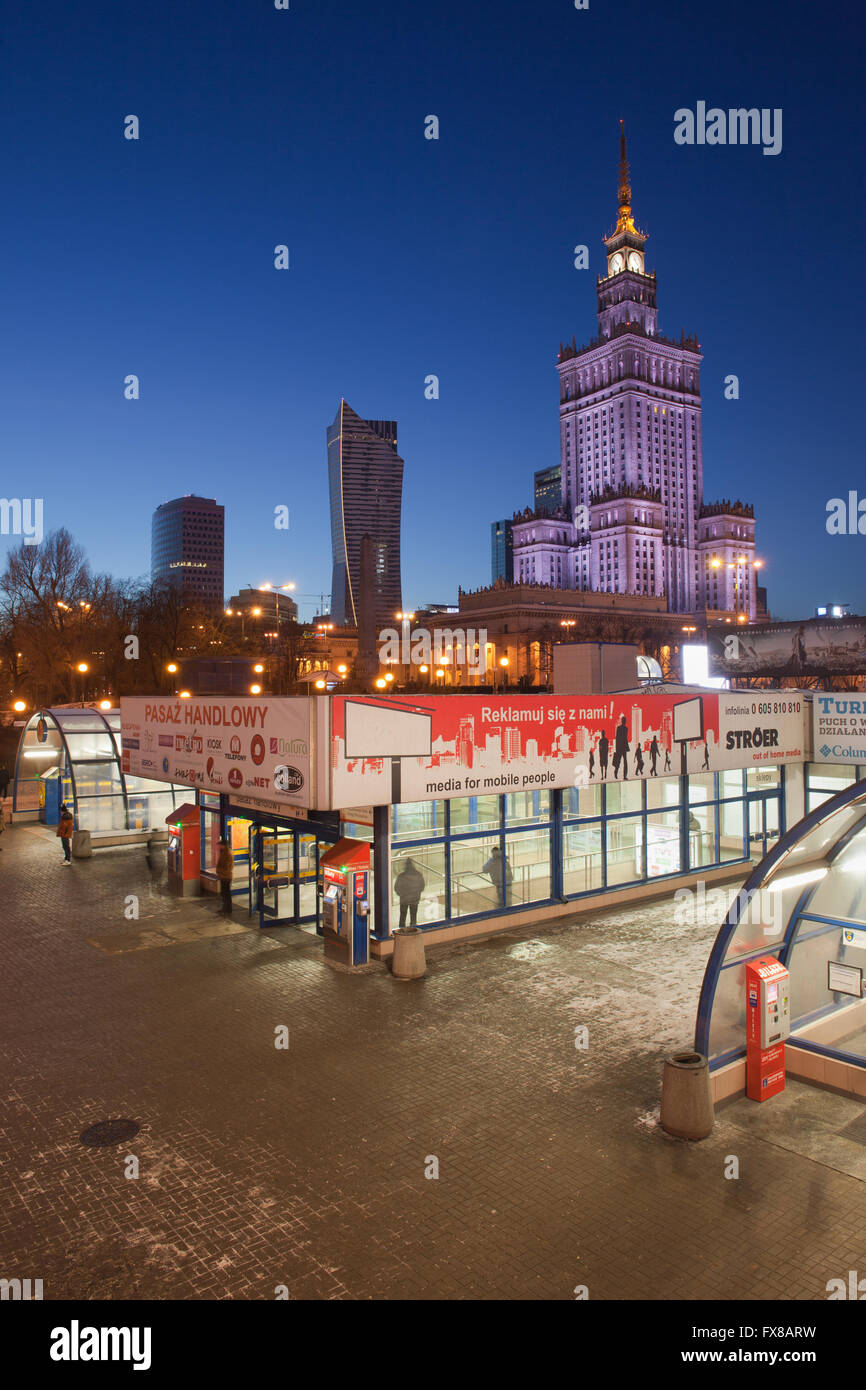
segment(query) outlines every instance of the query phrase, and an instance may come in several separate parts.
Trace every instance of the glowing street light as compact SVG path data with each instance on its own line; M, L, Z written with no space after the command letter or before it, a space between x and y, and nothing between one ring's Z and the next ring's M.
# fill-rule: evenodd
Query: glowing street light
M82 661L77 664L77 671L82 674L86 674L89 669L88 663Z
M182 690L178 693L180 699L189 699L191 696L191 692L188 690Z
M385 682L388 683L393 682L394 678L393 673L389 672L385 674Z
M258 684L252 684L250 687L250 694L256 696L260 694L262 687Z
M315 688L321 690L326 689L326 683L324 679L320 679L315 681Z
M22 700L16 700L13 704L13 710L16 712L21 713L25 711L27 707L26 703Z
M263 673L264 669L264 665L261 663L256 663L252 669L257 673Z
M386 682L384 678L376 678L375 684L378 689L386 689Z
M172 662L168 664L166 668L168 672L173 674L176 673L178 669L177 664Z
M109 710L112 708L112 704L110 700L105 699L99 702L99 708L103 710Z

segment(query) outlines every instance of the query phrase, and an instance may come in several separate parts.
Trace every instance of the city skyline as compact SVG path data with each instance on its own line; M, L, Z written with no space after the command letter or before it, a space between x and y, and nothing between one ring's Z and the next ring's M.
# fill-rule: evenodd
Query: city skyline
M366 18L346 3L315 15L259 12L242 21L227 4L170 15L175 45L160 43L142 16L122 16L97 0L89 22L100 29L99 57L75 16L61 13L47 34L14 22L7 37L9 109L18 115L7 180L12 279L5 314L10 344L2 441L20 479L38 477L47 531L64 524L87 550L95 569L136 577L150 569L147 534L137 519L179 492L219 497L226 505L226 589L293 580L300 596L327 591L331 574L323 427L340 395L400 422L406 474L404 593L413 608L488 582L488 522L532 501L532 474L559 458L550 353L590 318L603 259L597 229L610 225L611 151L620 117L626 120L632 166L641 168L640 221L650 228L667 334L693 325L701 331L704 439L716 493L754 501L772 613L797 618L828 599L866 608L860 536L826 534L827 499L846 496L860 461L855 412L826 410L826 400L856 400L856 316L842 314L825 287L833 253L827 223L859 220L862 189L848 178L843 95L855 60L833 26L822 26L807 54L770 16L735 4L723 36L626 2L618 9L617 48L634 73L626 102L610 93L603 69L610 32L600 13L479 4L470 16L447 2L432 33L419 22L376 35L383 67L396 77L369 102L361 53L370 41ZM784 109L784 148L772 159L756 148L677 145L674 112L709 95L723 104ZM351 236L325 206L329 176L352 173ZM323 119L318 54L327 48L341 102ZM290 530L278 533L271 523L276 505L290 508ZM140 117L140 140L123 138L127 113ZM64 89L64 121L52 118L52 92ZM111 500L112 527L92 504L95 494ZM486 40L494 20L502 50L491 61ZM425 140L425 117L439 114L439 140ZM274 269L276 245L289 247L290 269ZM574 269L575 245L589 246L588 269ZM139 400L123 396L128 374L139 376ZM501 104L501 65L511 73L511 96ZM738 376L740 399L725 400L724 381ZM56 254L47 228L63 227L63 254ZM198 89L202 70L213 76L203 108ZM754 38L743 54L738 16ZM429 376L438 377L438 398L424 394ZM815 552L808 568L797 557L804 544ZM772 68L750 54L776 53ZM575 93L559 111L556 93ZM16 539L0 536L0 557Z

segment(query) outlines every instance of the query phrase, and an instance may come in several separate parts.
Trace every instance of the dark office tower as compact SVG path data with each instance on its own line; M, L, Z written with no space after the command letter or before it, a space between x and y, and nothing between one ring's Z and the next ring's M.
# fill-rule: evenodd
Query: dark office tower
M536 471L534 475L534 509L537 515L550 515L562 506L561 464L555 466Z
M222 607L224 599L224 507L214 500L189 495L161 504L154 512L152 524L151 575L153 580L164 579L178 585L186 603Z
M377 627L394 626L395 614L402 609L400 537L403 461L397 452L397 422L361 419L343 400L327 435L333 566L331 616L336 624L358 626L361 581L361 538L368 533L371 543L374 597L372 607Z
M509 583L513 581L513 554L512 533L513 523L510 519L491 522L491 582L495 583L499 578Z

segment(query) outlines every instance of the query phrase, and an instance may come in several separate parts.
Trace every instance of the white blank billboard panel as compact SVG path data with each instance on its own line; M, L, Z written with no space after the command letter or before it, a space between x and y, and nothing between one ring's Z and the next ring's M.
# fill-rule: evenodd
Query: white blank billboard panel
M345 708L345 758L367 758L417 756L432 756L432 716L398 708L347 701Z

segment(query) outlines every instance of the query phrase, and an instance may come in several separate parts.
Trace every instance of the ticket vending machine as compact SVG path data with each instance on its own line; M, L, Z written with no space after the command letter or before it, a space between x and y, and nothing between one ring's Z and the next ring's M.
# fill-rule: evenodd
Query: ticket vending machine
M368 842L343 837L319 859L323 878L322 923L325 957L351 967L367 964L369 959L369 898L370 846Z
M790 1031L790 979L788 970L773 956L765 956L746 964L746 1095L753 1100L763 1101L785 1089L785 1043Z
M167 854L168 886L170 892L182 897L198 895L201 890L200 878L201 874L201 815L199 807L186 803L165 817L169 836Z

